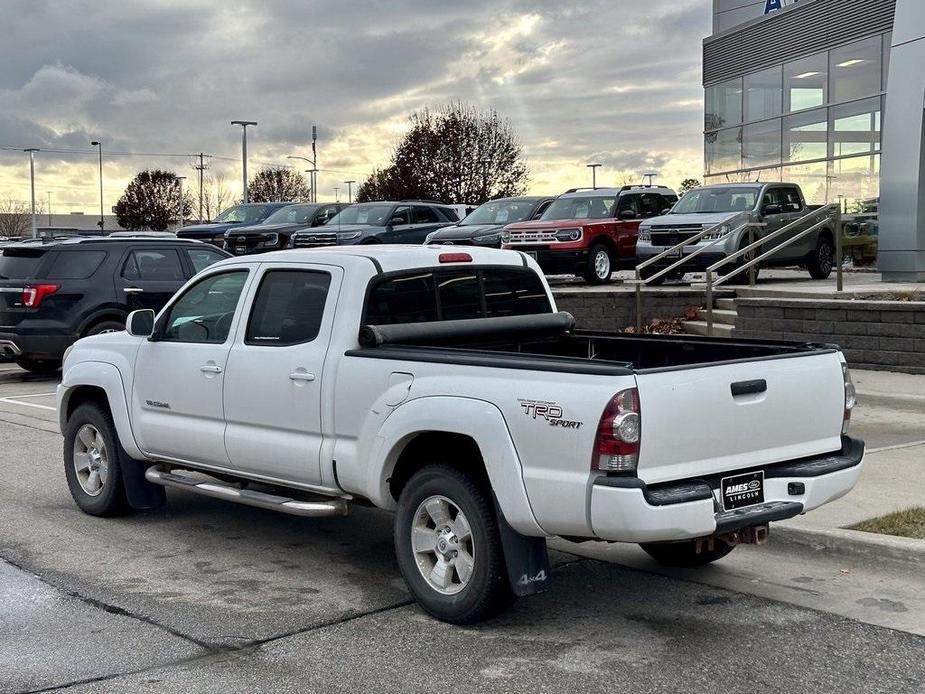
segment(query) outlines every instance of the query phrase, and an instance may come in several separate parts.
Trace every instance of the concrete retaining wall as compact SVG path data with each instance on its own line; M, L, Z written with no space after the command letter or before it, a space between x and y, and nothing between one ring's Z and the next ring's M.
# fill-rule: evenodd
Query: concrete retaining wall
M553 293L559 310L566 311L574 315L580 329L620 331L627 327L635 325L635 294L632 290L622 289L596 289L583 288L580 290L554 289ZM665 319L679 317L690 307L701 307L703 303L703 292L682 288L643 292L643 318L647 322L657 318ZM717 297L734 297L734 292L718 292Z
M762 298L739 298L737 304L736 337L815 341L839 344L850 365L854 367L925 374L925 302L899 302L856 300L829 300Z

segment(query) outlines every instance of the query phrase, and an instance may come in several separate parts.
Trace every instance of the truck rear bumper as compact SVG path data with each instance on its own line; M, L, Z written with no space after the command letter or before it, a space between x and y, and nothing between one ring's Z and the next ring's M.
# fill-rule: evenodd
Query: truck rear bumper
M721 478L758 471L753 469L726 472L722 476L687 480L649 487L641 479L629 477L600 477L594 481L591 493L591 526L596 537L603 540L626 542L654 542L693 539L788 518L813 509L845 495L856 483L862 467L864 448L863 441L843 437L843 450L832 454L764 466L764 503L731 511L723 511L718 492Z

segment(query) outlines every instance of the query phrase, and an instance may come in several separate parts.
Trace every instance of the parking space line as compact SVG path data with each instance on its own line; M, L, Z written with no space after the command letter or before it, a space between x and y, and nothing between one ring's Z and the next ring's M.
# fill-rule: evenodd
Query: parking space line
M21 401L28 398L34 398L55 396L55 393L41 393L37 394L30 394L18 395L0 398L0 403L4 403L50 411L55 411L57 407L53 406L44 405L26 402Z

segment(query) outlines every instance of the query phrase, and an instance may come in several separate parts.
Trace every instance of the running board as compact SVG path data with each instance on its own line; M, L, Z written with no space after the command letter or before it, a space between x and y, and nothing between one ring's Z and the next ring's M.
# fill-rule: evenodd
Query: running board
M305 517L326 517L345 516L349 514L349 501L342 499L324 499L309 501L303 501L248 489L240 489L216 480L202 480L189 477L165 470L158 466L152 466L146 470L145 477L149 482L166 487L181 489L211 497L255 507Z

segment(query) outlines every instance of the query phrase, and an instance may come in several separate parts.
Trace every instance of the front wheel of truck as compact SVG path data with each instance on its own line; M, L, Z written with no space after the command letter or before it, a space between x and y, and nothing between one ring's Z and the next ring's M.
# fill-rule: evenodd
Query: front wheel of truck
M89 403L79 406L68 420L64 434L64 452L65 475L70 492L78 507L87 514L98 516L111 516L123 514L129 510L119 457L123 454L111 415L95 404Z
M706 565L727 556L733 550L735 546L717 540L711 549L704 545L698 553L697 548L697 540L665 543L641 543L640 547L661 565L672 567L694 567Z
M514 600L508 580L498 526L490 496L469 477L450 465L438 464L423 468L412 476L401 493L395 518L395 548L400 570L411 593L424 610L436 618L453 624L470 624L492 617L507 608Z

